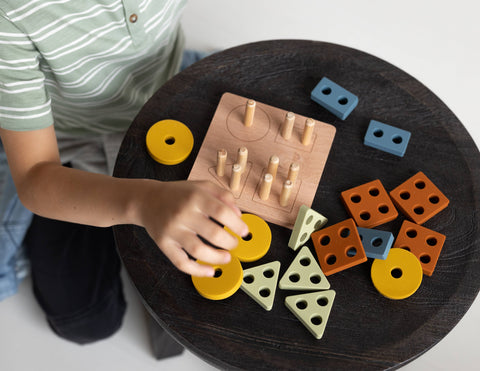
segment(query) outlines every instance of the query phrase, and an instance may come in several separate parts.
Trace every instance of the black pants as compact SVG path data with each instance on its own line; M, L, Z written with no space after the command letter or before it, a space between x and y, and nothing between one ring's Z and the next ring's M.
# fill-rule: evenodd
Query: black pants
M93 342L110 336L120 328L126 308L120 275L120 261L116 251L112 228L100 228L58 221L35 216L26 237L27 252L30 259L34 294L39 304L44 311L49 325L58 336L80 344Z

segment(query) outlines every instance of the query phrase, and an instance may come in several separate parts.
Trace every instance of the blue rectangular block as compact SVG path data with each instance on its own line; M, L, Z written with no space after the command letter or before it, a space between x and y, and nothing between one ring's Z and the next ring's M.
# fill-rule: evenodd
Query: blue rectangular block
M398 156L403 157L407 147L411 134L409 131L404 130L373 120L371 120L364 139L364 144L371 147L393 154Z
M367 257L370 258L385 260L387 257L394 240L393 233L386 231L357 227L358 232L359 234Z
M327 78L324 76L311 93L311 99L332 113L340 119L345 120L347 117L358 104L358 97L348 91Z

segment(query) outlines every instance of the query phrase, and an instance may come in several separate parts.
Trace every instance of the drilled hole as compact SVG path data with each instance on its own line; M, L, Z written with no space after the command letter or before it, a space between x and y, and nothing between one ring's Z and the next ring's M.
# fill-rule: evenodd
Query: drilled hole
M361 201L361 197L358 195L352 195L351 198L350 198L353 203L359 203Z
M418 206L414 208L414 210L415 214L420 215L422 215L424 212L425 211L423 207L422 206Z
M369 194L374 197L378 196L380 192L379 191L377 188L372 188L369 190Z
M254 282L254 276L252 275L246 275L243 279L243 280L246 284L250 284Z
M264 297L265 298L269 297L271 293L270 289L266 288L264 288L259 291L260 296Z
M417 235L417 231L414 229L409 229L406 231L406 235L411 238L415 238Z
M245 241L250 241L252 238L253 237L251 233L248 233L248 235L244 237L241 238Z
M404 191L400 193L400 198L402 198L404 200L408 200L410 197L410 193L406 191Z
M372 241L372 246L376 247L380 247L382 245L383 241L381 238L377 237L375 237Z
M294 283L295 283L299 281L300 279L300 275L297 273L292 273L291 275L290 273L289 280Z
M327 306L328 304L328 298L326 297L321 297L317 299L317 304L320 306Z
M370 213L366 212L362 212L360 215L360 218L363 220L369 220L371 216Z
M354 247L350 247L347 251L347 253L346 253L348 257L353 257L357 255L357 249Z
M424 189L426 186L425 182L421 180L419 180L414 183L416 188L420 189Z
M222 272L223 274L222 269L218 268L215 269L214 278L219 278L222 274Z
M175 142L175 138L173 137L168 137L165 139L165 143L168 145L173 145Z
M434 237L428 237L426 241L429 246L433 246L437 245L438 242L436 238Z
M348 99L345 97L341 97L340 99L339 97L338 103L341 105L346 105L348 103Z
M379 138L383 136L384 133L383 132L381 129L377 129L375 130L374 130L373 134L374 136Z
M420 257L420 261L424 264L426 264L430 263L431 259L432 258L428 255L423 255Z
M392 142L396 144L401 144L403 140L402 137L397 135L397 136L392 137Z
M350 234L350 229L348 228L343 228L340 232L340 236L343 238L347 238Z
M383 214L387 214L389 211L389 207L386 205L380 205L378 208L379 212Z
M318 275L312 275L310 278L311 283L314 284L319 284L321 281L321 277Z
M440 200L438 196L434 195L430 196L429 199L430 203L435 204L439 203Z
M272 269L265 269L267 270L263 271L263 274L265 278L272 278L274 275L274 270Z
M395 268L393 269L392 269L391 273L392 277L397 279L402 277L403 273L401 269L399 268Z
M331 94L332 90L330 87L325 87L322 89L322 93L325 95L327 95Z
M320 325L322 322L322 317L318 315L316 315L311 318L311 323L316 326Z
M330 237L327 235L323 236L320 240L320 244L324 246L328 245L330 242Z
M300 300L296 302L296 307L301 310L302 310L306 309L308 305L307 301L303 300Z
M326 258L326 262L328 265L332 265L336 263L336 256L334 255L330 255Z
M306 257L300 259L300 264L303 266L309 266L311 262L310 258Z

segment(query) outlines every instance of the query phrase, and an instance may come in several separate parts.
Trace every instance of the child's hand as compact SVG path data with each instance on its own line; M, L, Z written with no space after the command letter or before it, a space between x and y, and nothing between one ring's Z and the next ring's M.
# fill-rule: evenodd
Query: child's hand
M237 239L210 218L229 228L235 233L245 237L248 233L248 227L240 218L241 213L234 203L234 199L231 193L209 182L199 181L186 181L168 182L150 181L140 209L141 223L162 251L179 270L195 276L214 276L214 267L199 264L187 256L186 252L194 258L210 264L224 264L230 261L231 256L228 251L237 246ZM202 242L199 236L222 249L216 249Z

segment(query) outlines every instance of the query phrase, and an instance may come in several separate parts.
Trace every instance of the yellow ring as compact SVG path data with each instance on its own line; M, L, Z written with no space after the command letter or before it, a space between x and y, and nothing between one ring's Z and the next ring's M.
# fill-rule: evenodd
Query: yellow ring
M186 125L176 120L162 120L151 126L146 135L146 144L148 152L153 159L158 162L165 165L175 165L180 163L186 159L192 151L194 142L193 135Z
M208 299L215 300L220 300L225 299L231 296L240 288L243 278L243 269L238 259L234 256L232 256L231 261L224 265L214 265L213 267L219 276L217 277L200 277L192 276L192 281L199 294ZM207 264L202 262L196 261L201 264Z
M404 249L398 248L392 248L390 251L386 260L375 259L371 268L371 277L374 285L381 294L388 298L397 300L406 298L414 294L420 286L423 276L423 272L421 264L414 254Z
M272 238L271 231L268 225L264 220L257 216L252 214L242 214L241 219L248 225L250 233L248 238L243 238L235 234L230 229L225 228L228 232L235 236L238 240L238 244L236 248L230 251L231 254L236 256L242 262L253 262L263 257L268 251L270 247Z

